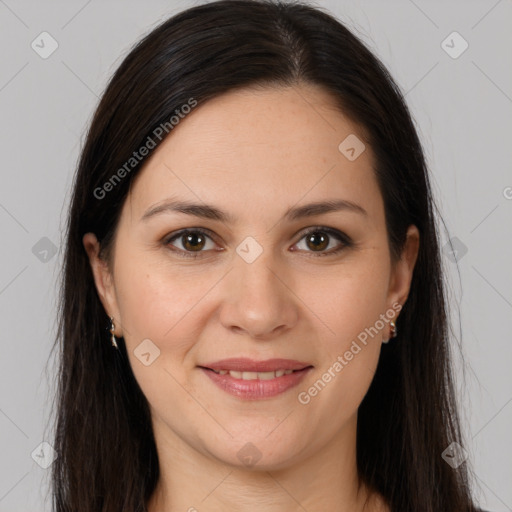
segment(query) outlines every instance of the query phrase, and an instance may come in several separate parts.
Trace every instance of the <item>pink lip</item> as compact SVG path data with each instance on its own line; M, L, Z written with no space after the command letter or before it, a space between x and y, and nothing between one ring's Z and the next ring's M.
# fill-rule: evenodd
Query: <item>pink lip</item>
M313 368L314 367L310 366L296 371L290 374L268 380L261 380L257 379L251 380L245 380L232 377L229 373L224 375L218 374L209 368L200 367L201 371L205 373L219 388L232 395L238 398L249 400L254 400L270 398L280 394L298 385Z
M310 366L311 364L289 359L271 359L262 361L258 361L247 358L230 358L200 365L200 367L218 370L227 370L253 372L264 372L275 371L280 369L287 370L301 370Z

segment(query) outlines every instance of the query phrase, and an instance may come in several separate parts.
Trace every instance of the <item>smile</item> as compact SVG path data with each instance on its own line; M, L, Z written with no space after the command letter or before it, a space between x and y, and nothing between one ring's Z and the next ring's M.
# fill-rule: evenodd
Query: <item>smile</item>
M281 377L284 375L288 375L298 370L281 369L276 371L260 372L255 372L243 371L245 372L230 370L215 370L211 369L216 373L222 375L228 374L232 377L236 379L249 380L268 380L273 379L277 377Z
M313 366L308 366L304 368L295 370L289 369L280 369L273 371L268 371L262 372L213 369L204 367L198 367L218 389L239 399L248 400L259 400L272 398L282 394L299 385L310 371L313 370Z

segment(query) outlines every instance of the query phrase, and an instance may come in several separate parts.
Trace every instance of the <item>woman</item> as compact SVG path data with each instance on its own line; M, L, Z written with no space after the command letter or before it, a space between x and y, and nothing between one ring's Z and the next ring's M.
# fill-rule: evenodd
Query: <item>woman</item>
M59 329L61 360L55 447L60 456L52 466L55 511L296 511L474 511L451 374L446 305L431 190L421 145L402 95L383 65L349 30L325 12L307 5L264 1L226 0L190 8L151 31L126 57L111 80L94 115L78 167L69 216Z

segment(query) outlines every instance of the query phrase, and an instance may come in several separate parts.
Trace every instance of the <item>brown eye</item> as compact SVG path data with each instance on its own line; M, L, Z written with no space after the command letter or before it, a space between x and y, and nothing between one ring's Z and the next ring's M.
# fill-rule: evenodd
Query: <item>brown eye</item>
M308 247L314 250L324 250L328 246L329 242L329 236L321 232L317 231L306 236L306 243Z
M330 228L314 227L307 231L295 246L300 249L310 253L316 253L317 256L324 256L333 255L341 251L346 248L352 247L353 243L349 237L340 231Z
M184 230L171 236L165 241L165 245L172 246L171 249L179 255L194 257L202 254L202 253L215 248L215 244L212 239L212 237L202 230L192 230Z
M182 243L186 250L195 251L200 251L204 247L205 243L205 237L201 234L196 233L198 232L187 233L182 235Z

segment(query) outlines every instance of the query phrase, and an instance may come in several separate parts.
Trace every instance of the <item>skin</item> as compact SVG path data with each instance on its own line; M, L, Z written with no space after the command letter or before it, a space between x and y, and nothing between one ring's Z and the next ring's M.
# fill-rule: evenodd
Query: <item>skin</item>
M390 510L379 495L359 483L356 468L356 429L358 408L369 387L378 362L382 340L391 337L388 322L308 404L298 403L298 393L311 387L366 328L373 326L382 314L406 302L419 246L419 232L411 225L400 261L391 263L382 198L373 170L374 158L369 146L352 162L337 147L351 133L364 140L364 131L335 109L332 98L318 86L304 85L282 88L246 89L222 95L194 109L153 153L137 177L124 204L116 235L112 266L98 258L99 245L93 232L83 237L99 296L108 315L114 317L116 337L123 336L135 377L149 402L162 476L148 506L150 512L199 511L330 511L342 512ZM238 355L258 360L280 357L304 361L315 366L300 385L275 397L253 401L234 397L216 387L197 365ZM142 222L144 211L170 197L214 205L235 217L234 222L222 222L175 212L162 213ZM288 208L331 199L347 199L366 209L366 216L348 210L319 214L290 221L282 218ZM330 227L348 235L355 244L347 246L331 235L323 248L309 242L303 230L313 226ZM181 236L166 245L165 237L185 228L210 229L215 236L187 244ZM254 237L264 252L249 264L235 250L247 236ZM151 339L161 354L147 367L133 353L143 339ZM250 441L262 456L254 466L246 466L236 455ZM203 247L197 259L178 256L181 252ZM317 255L342 246L338 254Z

